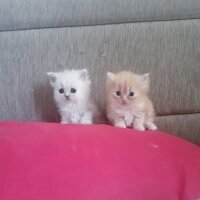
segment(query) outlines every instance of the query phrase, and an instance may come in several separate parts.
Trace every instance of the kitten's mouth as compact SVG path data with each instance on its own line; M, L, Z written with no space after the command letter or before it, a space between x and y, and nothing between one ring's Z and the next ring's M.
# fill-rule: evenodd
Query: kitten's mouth
M125 100L121 100L121 104L126 105L128 102Z
M67 101L71 100L70 99L70 96L65 96Z

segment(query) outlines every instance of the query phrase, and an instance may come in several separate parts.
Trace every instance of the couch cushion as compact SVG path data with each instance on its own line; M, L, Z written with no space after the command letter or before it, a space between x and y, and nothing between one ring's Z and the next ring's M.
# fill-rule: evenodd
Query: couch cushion
M199 145L200 145L200 113L195 113L197 114L192 114L176 115L162 116L156 117L156 123L160 130L166 131L172 133L172 134L183 138Z
M147 131L143 132L136 131L129 129L122 129L104 125L93 125L89 126L73 125L65 125L45 123L31 123L1 122L0 127L0 197L4 200L12 200L16 199L25 200L60 200L64 199L73 200L109 200L113 199L118 200L123 199L130 200L134 199L141 200L145 199L152 200L158 199L167 200L174 200L178 199L187 200L195 200L200 198L200 148L188 142L158 131L154 132Z
M0 30L14 30L36 28L52 27L71 26L90 25L133 22L138 21L168 20L181 19L200 18L200 0L124 0L109 0L105 1L99 0L49 0L4 0L0 2Z
M55 106L53 102L53 95L46 76L46 72L61 70L65 68L87 68L92 79L92 95L98 105L103 109L104 107L104 86L107 71L131 70L137 73L145 73L150 72L152 82L150 95L154 102L156 111L158 115L166 115L192 113L200 112L200 92L199 88L200 82L200 39L199 35L200 31L200 20L189 20L187 21L161 22L119 25L54 29L33 30L29 31L0 32L0 79L3 84L0 84L0 94L3 94L0 99L1 110L0 115L0 120L32 120L55 121L57 116Z

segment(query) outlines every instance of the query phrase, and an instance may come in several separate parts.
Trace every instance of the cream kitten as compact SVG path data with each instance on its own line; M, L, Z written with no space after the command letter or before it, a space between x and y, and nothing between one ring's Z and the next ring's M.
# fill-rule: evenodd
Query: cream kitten
M90 97L90 85L91 83L88 77L88 74L86 69L78 70L70 70L66 70L61 72L48 72L47 74L50 80L50 83L54 90L54 99L56 103L60 113L61 117L61 123L64 124L69 124L67 123L76 124L92 124L93 122L93 110L94 104L92 104Z
M153 121L154 121L154 110L153 105L148 95L149 88L150 84L149 74L139 75L133 73L128 71L123 71L116 74L109 72L107 73L106 96L106 104L107 116L110 122L115 126L123 128L130 127L134 128L134 129L143 131L145 128L149 130L156 130L157 128Z

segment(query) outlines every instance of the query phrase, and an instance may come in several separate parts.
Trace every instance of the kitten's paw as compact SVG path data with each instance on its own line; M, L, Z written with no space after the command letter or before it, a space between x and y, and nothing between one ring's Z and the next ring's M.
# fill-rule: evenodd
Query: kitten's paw
M93 124L91 120L83 120L82 119L81 124L86 125L88 125Z
M85 112L82 116L80 120L80 124L85 124L86 125L93 124L93 116L91 112L87 111L88 112Z
M79 124L80 122L80 117L77 115L73 115L70 120L71 123L74 124Z
M126 126L125 122L122 121L122 122L115 123L114 126L117 127L122 128L126 128Z
M62 121L59 123L64 124L69 124L69 122L67 121Z
M149 130L153 130L151 131L156 130L158 129L156 125L152 122L149 122L145 124L145 127Z
M135 130L144 131L145 129L144 125L136 124L135 123L133 127Z

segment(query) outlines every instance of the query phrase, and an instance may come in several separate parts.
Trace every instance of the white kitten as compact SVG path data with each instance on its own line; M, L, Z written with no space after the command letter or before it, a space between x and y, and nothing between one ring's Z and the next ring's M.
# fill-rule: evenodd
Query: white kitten
M93 122L93 110L94 104L91 103L90 96L90 86L91 82L89 79L88 74L86 69L78 70L70 70L66 70L61 72L48 72L47 74L50 80L50 84L54 89L54 99L56 103L60 113L61 117L61 122L62 124L66 124L70 123L73 124L92 124Z

